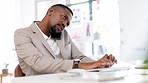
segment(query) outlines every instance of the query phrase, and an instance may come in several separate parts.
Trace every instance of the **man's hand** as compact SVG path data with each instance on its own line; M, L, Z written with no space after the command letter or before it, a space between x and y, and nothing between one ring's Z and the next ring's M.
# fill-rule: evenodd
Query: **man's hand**
M81 69L89 69L102 68L108 68L112 66L113 64L117 63L117 61L113 55L111 53L110 55L106 54L102 57L102 58L97 61L89 63L79 63L78 67Z
M96 62L98 65L97 69L98 68L107 68L111 67L114 63L117 63L117 61L113 55L111 53L110 55L106 54L105 56L100 59Z

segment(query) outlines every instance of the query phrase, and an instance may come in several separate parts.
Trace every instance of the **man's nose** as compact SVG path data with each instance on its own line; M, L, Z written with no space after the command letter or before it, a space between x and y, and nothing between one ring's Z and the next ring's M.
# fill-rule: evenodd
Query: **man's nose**
M66 27L69 26L70 23L67 21L63 21L62 23L62 27Z
M63 25L62 23L62 27L65 27L64 23Z

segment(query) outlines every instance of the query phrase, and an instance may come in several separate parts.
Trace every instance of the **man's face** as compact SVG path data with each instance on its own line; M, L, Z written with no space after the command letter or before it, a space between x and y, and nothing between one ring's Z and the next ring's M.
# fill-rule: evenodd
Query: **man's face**
M59 10L61 11L56 11L54 15L54 18L52 20L53 24L50 28L49 26L51 37L51 38L60 39L62 31L66 28L65 27L69 25L70 23L70 19L71 21L72 16L70 12L68 10L64 9L63 11Z

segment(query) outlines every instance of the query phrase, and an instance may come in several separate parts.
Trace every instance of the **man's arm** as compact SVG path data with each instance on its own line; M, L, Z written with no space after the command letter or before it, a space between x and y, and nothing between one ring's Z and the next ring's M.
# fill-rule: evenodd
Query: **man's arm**
M31 67L32 68L36 71L43 74L44 73L48 73L63 72L68 70L72 68L73 64L73 60L68 60L56 59L52 58L49 54L48 56L44 55L41 53L40 53L39 49L37 49L35 44L33 44L31 37L30 37L28 32L22 29L18 30L15 33L14 37L14 41L16 49L17 54L19 58L23 60L23 63L27 65L27 67Z

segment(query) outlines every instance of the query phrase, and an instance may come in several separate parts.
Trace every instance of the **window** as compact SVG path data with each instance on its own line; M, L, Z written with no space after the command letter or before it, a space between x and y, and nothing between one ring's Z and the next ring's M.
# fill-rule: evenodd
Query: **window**
M69 31L71 36L75 41L78 45L81 50L87 55L95 55L93 56L103 55L106 53L117 55L119 55L120 40L120 36L119 19L119 13L118 0L86 0L82 1L74 0L70 0L69 7L73 10L74 14L73 20L71 25L72 26L68 28L68 32ZM86 37L88 30L88 23L89 25L90 37ZM88 46L91 43L91 44L87 49L86 45L83 45L85 41ZM90 49L87 51L85 50ZM90 43L88 43L89 41ZM90 48L91 47L93 48ZM103 53L100 53L101 52Z

